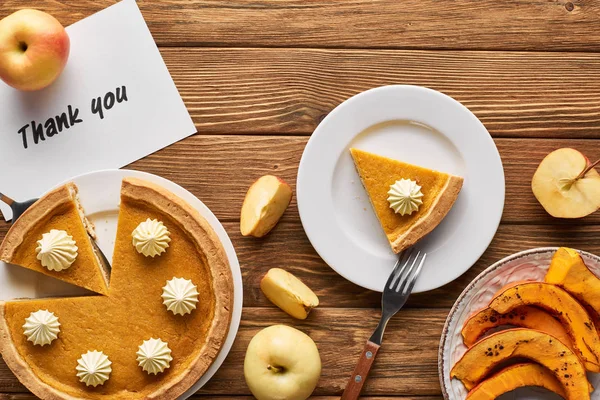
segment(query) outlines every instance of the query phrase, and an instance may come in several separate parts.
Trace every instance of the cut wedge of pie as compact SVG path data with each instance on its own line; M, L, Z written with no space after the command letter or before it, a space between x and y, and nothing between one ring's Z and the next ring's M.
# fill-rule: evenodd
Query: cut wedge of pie
M438 225L452 207L462 187L463 178L384 157L361 150L353 148L350 150L363 185L369 197L374 210L394 252L397 253L415 244ZM387 198L391 185L402 179L414 180L420 186L423 196L418 210L409 215L400 215L391 208Z
M0 352L6 363L25 386L38 396L45 399L175 399L192 386L206 371L216 358L226 338L230 324L233 296L232 276L227 257L221 243L207 221L190 205L160 186L139 179L125 178L122 183L119 216L112 266L111 282L107 296L21 300L0 303ZM159 221L168 232L170 240L163 254L145 257L133 244L132 232L148 219ZM24 334L23 325L27 316L41 309L54 313L60 323L58 337L46 346L34 345ZM88 386L76 376L78 361L83 354L95 351L102 352L112 364L108 380L97 386ZM192 282L198 290L190 293L198 300L186 315L177 315L164 304L161 296L168 281L175 282L179 280ZM162 373L150 374L138 364L140 346L152 338L167 344L172 358Z
M100 263L92 245L90 236L95 238L94 225L85 218L83 209L78 200L78 191L76 186L71 182L50 192L41 198L22 214L11 227L0 247L0 260L30 269L101 294L108 294L109 271ZM47 269L37 258L36 248L42 236L54 229L64 231L73 238L77 247L77 256L72 264L66 269L59 271Z

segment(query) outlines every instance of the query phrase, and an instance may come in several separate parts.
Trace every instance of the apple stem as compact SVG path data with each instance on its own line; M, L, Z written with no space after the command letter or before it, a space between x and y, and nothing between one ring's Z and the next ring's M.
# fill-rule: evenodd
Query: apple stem
M283 368L270 365L268 365L267 368L269 370L274 370L274 372L278 373L279 371L280 373Z
M591 170L599 164L600 164L600 159L595 162L587 166L575 179L576 180L578 180L582 178Z

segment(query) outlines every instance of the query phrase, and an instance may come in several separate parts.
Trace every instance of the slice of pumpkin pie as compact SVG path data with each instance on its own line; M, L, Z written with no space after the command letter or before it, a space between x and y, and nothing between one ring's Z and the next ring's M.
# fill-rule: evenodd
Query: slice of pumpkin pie
M374 210L394 252L397 253L413 245L430 232L441 222L453 205L463 185L463 178L395 160L353 148L350 150L363 185L368 194Z
M68 183L43 196L20 216L11 227L0 247L0 260L39 272L52 277L101 294L107 294L109 277L108 269L103 266L94 250L91 240L95 238L94 225L84 216L84 211L78 200L78 190L76 184Z

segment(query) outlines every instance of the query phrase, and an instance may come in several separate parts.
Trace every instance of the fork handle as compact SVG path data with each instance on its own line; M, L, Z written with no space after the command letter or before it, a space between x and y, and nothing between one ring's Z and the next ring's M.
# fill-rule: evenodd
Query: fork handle
M367 378L374 361L377 353L380 347L381 346L369 340L366 343L359 360L352 374L342 395L341 400L354 400L359 398L363 386Z

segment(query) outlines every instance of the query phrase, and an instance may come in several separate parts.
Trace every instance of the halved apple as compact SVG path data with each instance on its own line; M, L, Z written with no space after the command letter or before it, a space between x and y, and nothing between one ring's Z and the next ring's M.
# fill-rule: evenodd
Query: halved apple
M540 164L532 179L532 188L534 195L547 212L554 217L563 218L579 218L589 215L600 208L600 176L594 168L600 161L590 164L589 160L580 152L571 148L561 148L547 155Z
M585 366L589 371L600 372L600 339L594 325L593 321L583 306L567 292L559 287L551 284L540 282L527 282L507 289L496 295L489 305L490 308L502 314L507 313L520 306L535 306L546 310L558 318L569 335L576 353L580 356Z
M542 387L557 394L563 398L566 398L565 390L555 376L546 368L540 365L532 363L521 363L506 367L497 373L486 379L470 391L467 396L466 400L494 400L503 394L521 387L531 386Z
M292 274L280 268L271 268L261 281L260 285L261 289L267 298L285 312L294 317L300 319L306 319L311 310L319 304L319 299L313 291L299 279Z
M530 306L521 306L503 315L488 307L481 310L468 318L463 325L462 334L464 342L467 347L473 346L484 334L492 329L505 325L535 329L549 334L555 337L570 348L572 348L572 342L567 332L561 323L544 310Z
M277 223L290 203L292 196L292 190L290 186L280 178L270 175L264 175L253 183L248 190L241 209L240 229L243 236L248 236L261 237L266 235Z
M516 328L495 333L481 340L468 350L459 361L455 364L450 373L450 377L459 379L468 390L473 389L496 367L508 359L527 358L547 368L558 380L565 390L568 399L590 400L589 387L585 370L579 358L567 347L557 339L545 333L530 329Z

